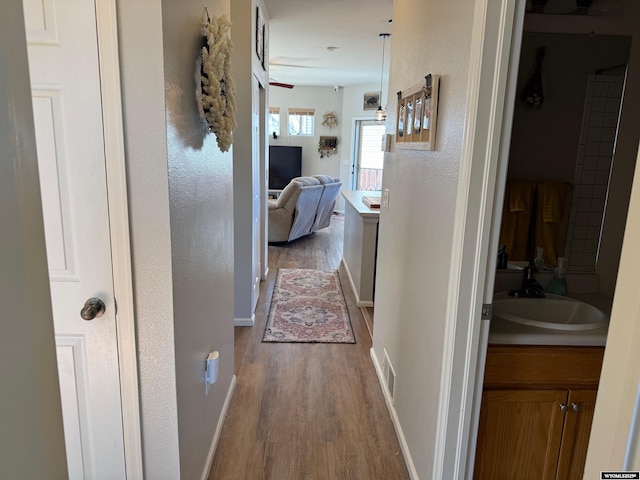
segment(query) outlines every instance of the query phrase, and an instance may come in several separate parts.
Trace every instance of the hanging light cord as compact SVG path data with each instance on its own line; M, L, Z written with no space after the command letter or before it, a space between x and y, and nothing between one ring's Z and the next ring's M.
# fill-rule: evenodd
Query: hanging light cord
M383 37L383 43L382 60L381 69L380 90L381 94L380 102L380 106L382 105L383 83L384 62L385 56L385 52L386 38L390 35L387 33L382 33L378 35L382 37Z

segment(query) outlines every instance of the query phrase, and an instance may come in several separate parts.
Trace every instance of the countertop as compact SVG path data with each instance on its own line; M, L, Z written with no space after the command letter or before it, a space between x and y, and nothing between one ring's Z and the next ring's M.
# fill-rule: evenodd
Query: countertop
M379 217L380 213L380 208L370 208L363 203L362 198L366 196L380 197L381 193L380 191L362 191L342 190L342 195L345 199L356 211L361 217Z
M608 327L583 331L565 331L548 329L518 324L501 319L495 318L491 320L489 332L489 344L514 345L553 345L576 346L604 346L606 342ZM612 303L612 299L599 294L590 293L570 294L569 297L591 304L610 316Z

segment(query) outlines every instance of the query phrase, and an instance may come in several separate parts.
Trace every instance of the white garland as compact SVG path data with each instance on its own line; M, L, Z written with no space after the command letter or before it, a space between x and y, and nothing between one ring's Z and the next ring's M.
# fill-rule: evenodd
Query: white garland
M203 26L202 33L205 38L205 44L202 48L202 63L200 79L200 95L198 95L199 109L202 116L206 120L211 132L215 133L218 146L222 152L228 151L232 143L232 131L237 125L235 117L236 107L236 86L231 76L231 59L232 45L229 35L230 21L223 17L215 17L206 20Z

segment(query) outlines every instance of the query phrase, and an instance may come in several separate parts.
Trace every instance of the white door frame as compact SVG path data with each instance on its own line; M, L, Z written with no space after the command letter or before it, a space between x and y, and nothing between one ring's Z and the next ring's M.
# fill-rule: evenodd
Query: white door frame
M116 8L116 0L95 0L96 18L102 106L110 232L113 271L114 293L117 304L117 332L126 473L129 480L143 478L143 464L140 419L138 377L130 242L123 124Z
M475 441L477 427L475 420L479 406L475 393L479 369L484 370L484 353L487 337L481 335L481 313L486 291L492 291L494 277L488 274L492 264L489 248L493 227L494 201L500 202L500 189L504 189L504 182L498 180L507 166L500 159L501 138L508 108L507 95L509 83L510 56L514 34L518 35L524 13L524 0L477 0L475 6L472 35L464 138L454 224L454 255L451 263L446 325L445 351L443 357L435 460L432 478L470 478L473 467L471 448Z

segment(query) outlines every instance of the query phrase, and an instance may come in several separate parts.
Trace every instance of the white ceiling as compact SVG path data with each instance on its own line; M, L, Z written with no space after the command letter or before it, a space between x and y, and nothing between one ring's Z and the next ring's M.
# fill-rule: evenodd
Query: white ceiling
M392 0L265 0L270 28L268 42L270 70L270 78L275 81L297 85L330 86L344 86L380 82L383 41L379 33L391 33ZM388 55L391 36L386 40L385 69L389 67ZM327 47L338 47L334 52L327 51Z

